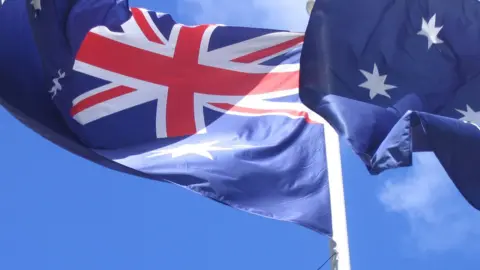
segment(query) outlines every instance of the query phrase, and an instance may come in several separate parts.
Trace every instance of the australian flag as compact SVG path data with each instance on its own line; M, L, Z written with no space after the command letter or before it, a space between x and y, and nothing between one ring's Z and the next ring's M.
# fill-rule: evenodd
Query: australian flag
M475 0L446 1L442 0L316 0L306 33L301 60L300 95L303 102L330 123L342 137L346 138L372 174L377 174L387 169L412 165L412 151L433 151L461 193L475 208L480 209L480 91L480 2Z
M0 101L7 110L32 129L59 146L109 168L151 179L175 184L232 207L266 217L296 223L331 236L331 214L325 141L319 142L324 136L324 120L301 103L298 92L300 55L305 34L265 29L211 25L188 26L178 23L168 14L129 6L127 1L109 0L7 0L0 9L0 25L10 25L1 29L1 57L0 70Z

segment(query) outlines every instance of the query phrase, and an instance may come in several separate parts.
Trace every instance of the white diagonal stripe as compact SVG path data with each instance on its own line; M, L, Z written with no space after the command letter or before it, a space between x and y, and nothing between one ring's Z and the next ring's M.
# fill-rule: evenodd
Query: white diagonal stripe
M146 9L142 8L138 8L142 13L149 25L156 35L164 44L168 44L168 41L158 29L156 25L153 21L150 15Z
M173 57L174 53L174 49L170 46L168 46L148 41L136 23L134 21L131 23L126 23L121 27L125 27L126 33L113 32L104 26L98 26L92 29L91 32L99 35L105 38L113 40L126 45L147 51L159 54L170 57ZM133 21L133 17L129 20L129 21Z
M84 125L97 120L104 117L139 105L147 102L155 100L161 97L160 93L154 89L147 89L149 90L142 89L126 94L120 96L103 102L95 105L80 112L75 115L73 119L77 120L80 124Z

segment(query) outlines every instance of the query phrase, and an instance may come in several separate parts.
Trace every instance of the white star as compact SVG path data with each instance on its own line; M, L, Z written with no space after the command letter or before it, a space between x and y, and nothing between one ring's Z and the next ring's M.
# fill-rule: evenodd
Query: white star
M41 7L41 0L31 0L30 4L33 6L35 13L35 17L36 17L38 12L40 12L42 8Z
M390 98L389 94L385 91L396 88L396 86L392 85L385 84L385 82L387 75L380 75L377 67L375 63L374 66L373 73L370 73L366 71L362 70L359 71L366 77L367 81L359 85L359 86L370 90L369 95L372 100L376 95L382 95L387 97Z
M422 19L422 23L421 30L416 34L421 35L422 35L426 37L428 41L428 48L429 50L432 45L433 44L439 44L444 42L442 40L437 37L439 33L443 27L443 25L439 27L435 27L436 21L436 15L435 13L427 23L423 17Z
M175 158L187 155L192 155L190 154L202 156L212 160L214 159L210 152L215 151L226 151L241 148L249 148L252 146L244 145L234 145L228 148L226 147L213 146L219 142L217 141L210 142L206 142L197 144L184 144L178 147L169 149L156 151L154 154L147 156L150 157L161 156L171 154L173 159Z
M61 69L56 73L58 73L58 77L54 78L52 81L54 85L52 87L48 92L53 96L51 96L52 100L57 94L59 90L60 92L63 88L61 84L60 83L60 79L66 78L65 77L66 73L61 71Z
M476 112L467 104L466 106L467 110L465 111L461 111L463 110L456 109L457 111L464 115L464 117L460 118L460 120L473 124L478 127L480 126L480 111Z
M0 0L0 5L3 5L4 4L6 0Z

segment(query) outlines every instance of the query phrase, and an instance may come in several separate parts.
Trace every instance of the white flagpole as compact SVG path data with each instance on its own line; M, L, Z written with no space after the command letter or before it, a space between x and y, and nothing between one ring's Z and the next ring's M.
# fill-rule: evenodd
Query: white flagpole
M351 270L350 260L347 223L342 171L340 149L340 143L338 135L334 129L329 124L324 124L325 142L326 146L327 164L329 183L331 206L332 224L333 236L330 242L330 251L333 256L331 262L331 270Z
M331 269L334 270L351 270L348 236L343 180L340 150L340 143L338 135L334 129L329 124L325 123L324 126L324 133L326 147L327 163L329 183L331 203L332 224L333 236L330 241ZM310 16L315 0L307 0L306 7L307 12Z

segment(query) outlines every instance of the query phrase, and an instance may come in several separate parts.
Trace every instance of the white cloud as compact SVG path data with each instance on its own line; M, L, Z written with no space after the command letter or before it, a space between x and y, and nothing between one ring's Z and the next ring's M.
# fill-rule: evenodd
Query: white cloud
M480 213L472 207L468 203L461 195L447 175L434 155L430 153L423 153L414 155L414 165L386 182L380 194L380 199L388 211L399 213L407 219L411 230L410 241L414 242L419 251L429 252L462 251L469 252L476 246L478 253L480 238Z
M296 31L304 32L308 21L308 16L305 8L306 0L185 0L178 3L179 13L194 18L195 23L218 23L227 25L256 27Z

